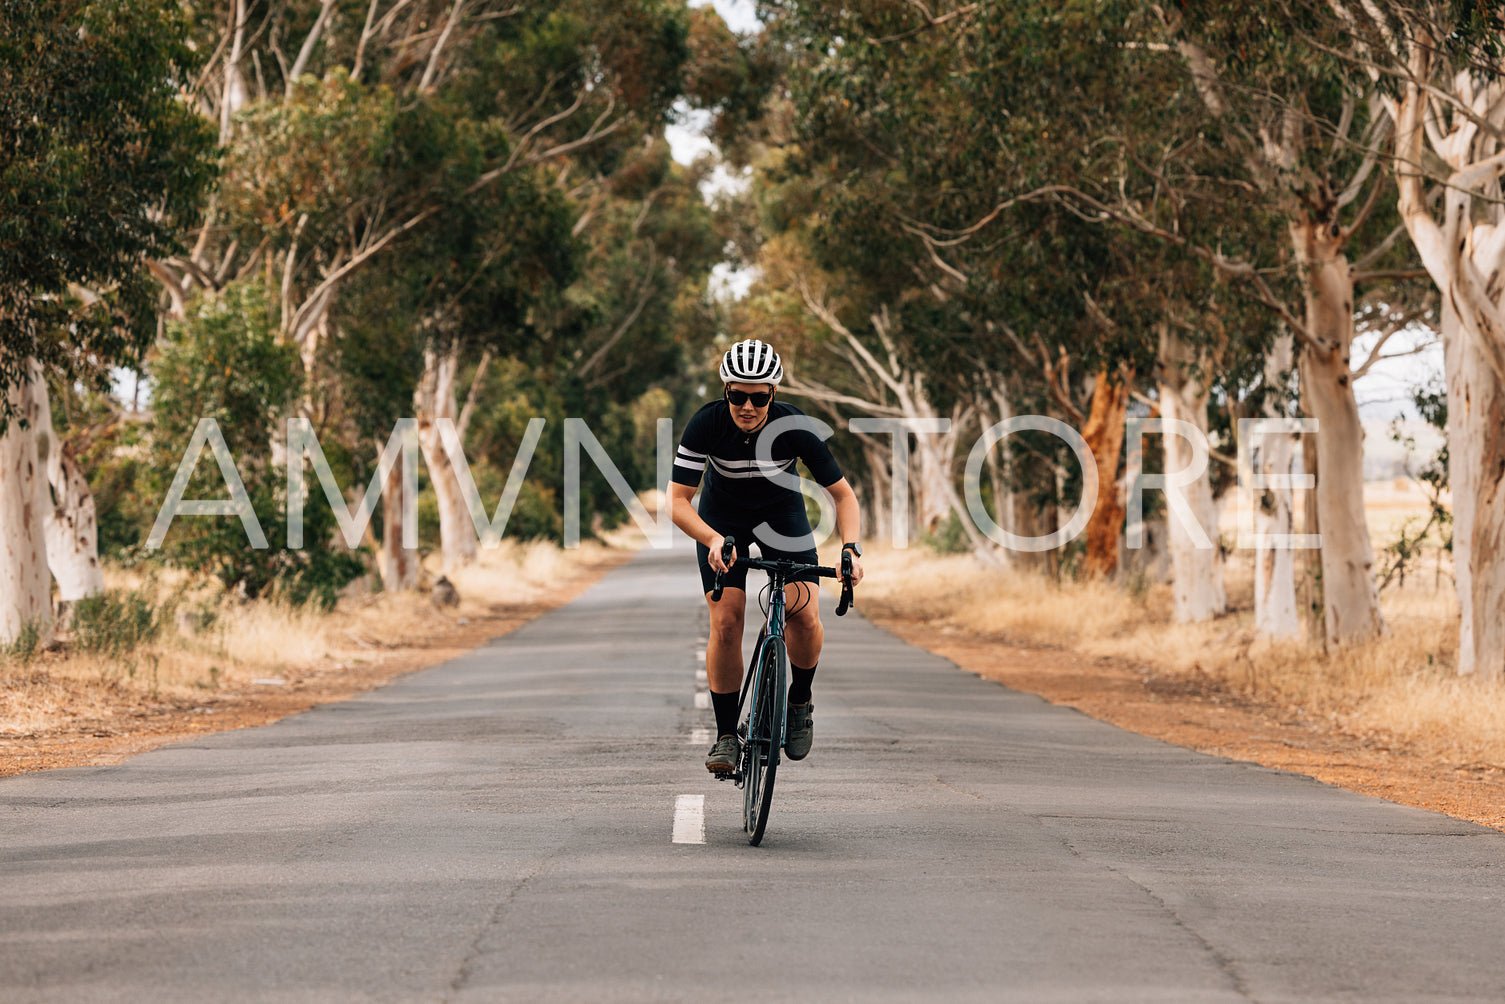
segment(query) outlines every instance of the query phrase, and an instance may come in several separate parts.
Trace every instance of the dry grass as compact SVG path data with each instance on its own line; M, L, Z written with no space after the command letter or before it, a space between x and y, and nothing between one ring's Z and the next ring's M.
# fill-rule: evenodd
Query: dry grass
M1449 577L1433 573L1435 558L1424 558L1421 573L1381 596L1389 633L1371 643L1326 654L1308 644L1257 639L1252 628L1252 557L1236 552L1226 575L1231 609L1228 615L1203 624L1172 624L1169 586L1157 585L1135 591L1101 581L1058 583L1037 572L990 570L969 556L939 556L922 547L896 551L873 548L867 559L862 601L873 611L922 620L1017 645L1063 648L1127 663L1157 684L1195 692L1229 695L1276 707L1292 717L1324 719L1340 729L1457 763L1505 766L1505 684L1455 675L1457 609Z
M606 549L594 542L568 552L547 543L520 543L504 540L500 549L482 551L478 563L452 577L461 597L459 606L437 610L426 593L373 594L359 586L349 589L332 612L265 599L243 604L224 595L218 587L170 570L150 577L134 570L107 569L107 586L116 596L132 591L156 604L163 625L157 638L118 656L79 651L77 644L24 661L0 655L0 734L28 735L161 705L190 706L260 687L271 687L333 667L342 668L372 660L377 652L401 647L448 630L458 619L474 617L501 605L527 605L601 559ZM438 574L432 559L428 577Z

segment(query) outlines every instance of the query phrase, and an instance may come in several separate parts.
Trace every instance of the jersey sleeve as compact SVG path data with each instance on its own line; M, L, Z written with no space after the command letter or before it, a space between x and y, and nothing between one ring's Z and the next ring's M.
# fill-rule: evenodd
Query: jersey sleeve
M695 487L699 487L711 445L710 424L703 408L692 417L686 427L677 450L672 470L672 483Z
M829 487L843 478L843 473L827 445L811 428L801 428L793 434L799 459L803 462L816 482L823 487Z

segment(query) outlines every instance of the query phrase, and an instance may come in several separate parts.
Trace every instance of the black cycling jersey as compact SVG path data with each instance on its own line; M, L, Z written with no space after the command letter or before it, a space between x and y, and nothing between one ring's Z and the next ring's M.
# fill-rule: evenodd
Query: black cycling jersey
M826 488L842 479L842 472L826 445L806 422L782 432L771 442L771 459L762 462L756 457L759 434L770 423L789 416L805 417L798 407L776 400L770 406L766 424L755 432L745 432L734 423L726 400L720 398L703 405L691 418L682 437L673 466L673 482L693 487L700 485L703 473L702 504L710 503L723 510L758 509L798 499L803 511L803 499L795 485L795 461L803 461L818 484Z

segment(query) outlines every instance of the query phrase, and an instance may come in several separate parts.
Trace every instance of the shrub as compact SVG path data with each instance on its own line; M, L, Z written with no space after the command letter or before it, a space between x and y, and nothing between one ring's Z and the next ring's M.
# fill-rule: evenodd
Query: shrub
M109 591L77 601L73 609L73 634L75 647L80 651L102 655L116 660L129 655L140 646L155 639L172 613L173 604L157 604L155 595L147 589Z
M186 447L201 417L216 419L270 546L253 549L239 520L233 517L178 517L163 544L167 560L213 574L227 587L252 598L272 589L295 604L315 601L331 607L340 588L365 570L361 559L335 538L336 519L328 505L311 504L305 511L305 547L297 551L286 549L285 466L271 462L272 442L283 437L284 420L292 414L302 385L297 347L279 341L276 314L259 285L254 280L199 299L184 322L171 325L154 368L155 460L153 475L158 499L164 498ZM183 498L224 498L228 492L209 450L204 451Z

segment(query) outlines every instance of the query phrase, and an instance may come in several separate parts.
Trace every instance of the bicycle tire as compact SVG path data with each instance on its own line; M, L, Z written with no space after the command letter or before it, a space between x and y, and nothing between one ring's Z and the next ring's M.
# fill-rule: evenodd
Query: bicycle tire
M744 786L744 824L751 846L760 846L767 825L783 739L783 701L787 678L787 656L782 638L766 640L758 667L755 696L749 712L747 770Z

